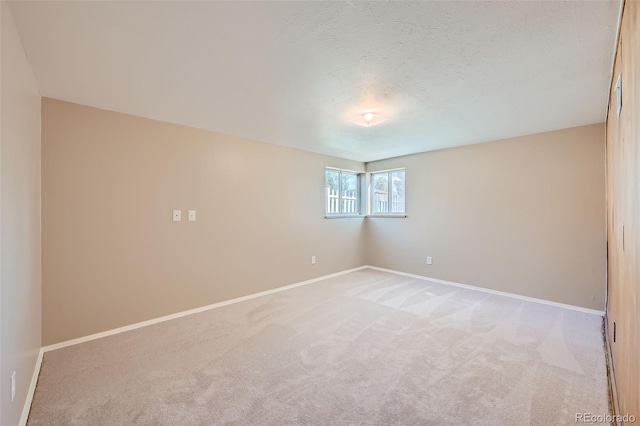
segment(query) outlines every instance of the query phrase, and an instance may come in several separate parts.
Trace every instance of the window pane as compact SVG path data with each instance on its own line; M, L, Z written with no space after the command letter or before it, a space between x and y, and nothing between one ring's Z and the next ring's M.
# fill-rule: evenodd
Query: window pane
M357 214L358 206L358 179L356 174L352 173L348 173L342 172L342 214Z
M381 173L377 174L372 174L372 209L373 213L389 213L389 200L388 196L389 188L388 182L389 178L389 173Z
M401 171L394 171L390 173L391 175L392 186L391 191L391 213L405 213L405 171L403 170Z
M340 173L338 170L326 169L325 173L326 183L326 214L333 214L340 213L339 206L340 177Z

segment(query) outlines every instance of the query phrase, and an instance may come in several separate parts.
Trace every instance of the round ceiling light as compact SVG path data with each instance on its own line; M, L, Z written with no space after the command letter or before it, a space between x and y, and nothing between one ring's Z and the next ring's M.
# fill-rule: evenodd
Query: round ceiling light
M348 120L349 121L354 124L367 127L379 124L386 121L388 118L383 117L376 113L372 111L368 111L359 114Z
M370 125L375 116L376 115L372 112L367 112L363 114L363 117L367 125Z

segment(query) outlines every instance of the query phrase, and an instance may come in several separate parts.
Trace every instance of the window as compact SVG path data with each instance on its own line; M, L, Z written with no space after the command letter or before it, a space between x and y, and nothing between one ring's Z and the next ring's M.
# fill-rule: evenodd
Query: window
M327 167L325 171L325 217L350 217L365 214L396 217L405 217L405 168L368 173L361 173L337 168Z
M405 215L405 169L396 169L387 171L371 173L370 185L371 191L370 195L371 205L371 213L375 215Z
M327 216L346 215L357 215L360 213L359 206L359 178L358 173L339 169L330 168L326 168L325 172L326 184L326 197L325 210Z

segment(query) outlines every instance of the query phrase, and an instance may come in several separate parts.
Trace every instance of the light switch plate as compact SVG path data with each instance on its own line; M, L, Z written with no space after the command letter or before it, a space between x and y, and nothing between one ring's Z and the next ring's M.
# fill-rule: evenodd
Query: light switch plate
M191 221L196 221L196 210L189 210L188 213L188 220Z
M181 210L173 210L173 221L181 221Z

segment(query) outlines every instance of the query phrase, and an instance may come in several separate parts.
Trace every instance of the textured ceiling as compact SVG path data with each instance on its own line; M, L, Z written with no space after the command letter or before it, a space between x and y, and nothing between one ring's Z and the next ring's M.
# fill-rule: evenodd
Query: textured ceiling
M620 3L616 1L402 2L69 2L12 2L11 8L43 96L363 161L367 161L604 121ZM389 120L376 126L362 127L349 122L370 109Z

